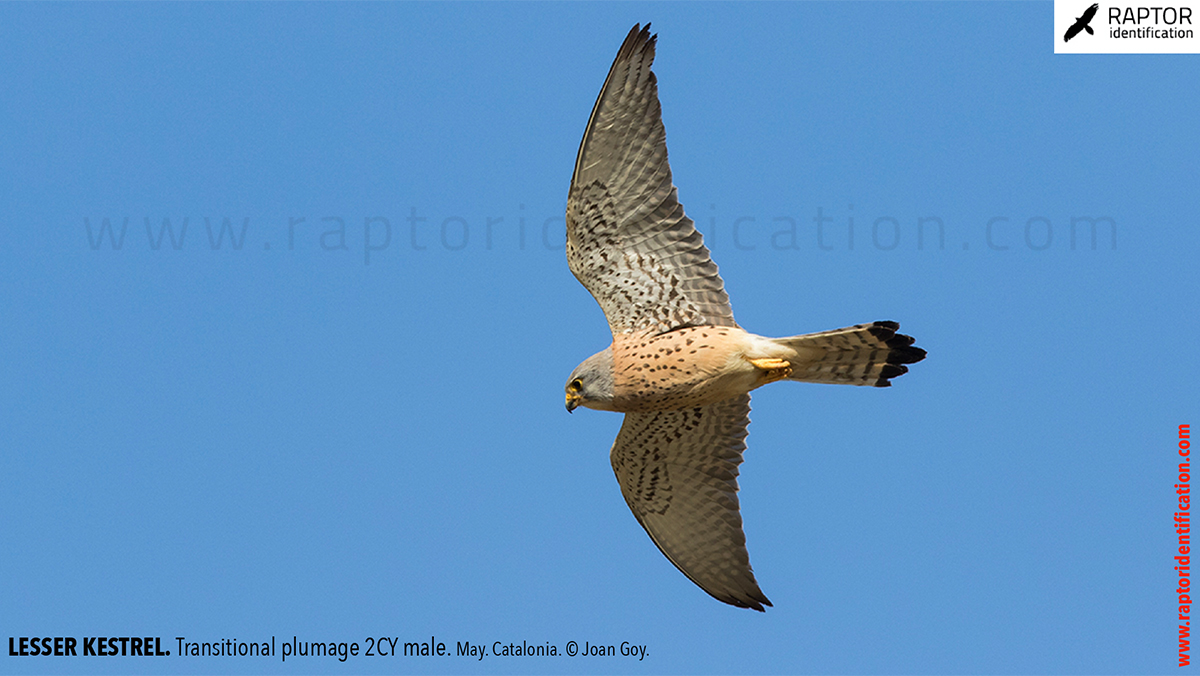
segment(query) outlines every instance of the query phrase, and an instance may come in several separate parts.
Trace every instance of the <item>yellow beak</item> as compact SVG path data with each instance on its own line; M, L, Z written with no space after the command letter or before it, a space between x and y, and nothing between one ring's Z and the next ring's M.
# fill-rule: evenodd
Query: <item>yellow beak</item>
M566 408L568 412L571 412L580 405L581 397L580 395L568 392L566 395Z

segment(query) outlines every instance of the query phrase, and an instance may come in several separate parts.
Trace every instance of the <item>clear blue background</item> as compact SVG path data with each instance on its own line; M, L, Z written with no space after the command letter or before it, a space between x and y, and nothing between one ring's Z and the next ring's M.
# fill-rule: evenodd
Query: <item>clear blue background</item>
M0 658L0 672L646 673L1150 673L1176 670L1172 515L1176 426L1195 423L1200 139L1196 56L1053 56L1050 3L642 4L213 4L4 4L0 10L0 637L147 635L196 639L359 641L371 635L456 642L647 644L645 661L615 658L240 659ZM569 273L561 249L566 190L583 126L615 52L632 23L648 21L660 35L656 65L676 185L719 263L740 324L762 335L789 335L881 319L898 319L930 356L888 390L781 384L757 392L740 493L752 563L774 607L763 615L714 602L661 557L625 507L606 457L620 416L563 409L562 387L572 367L610 340L599 308ZM1109 216L1094 251L1085 225L1071 248L1071 218Z

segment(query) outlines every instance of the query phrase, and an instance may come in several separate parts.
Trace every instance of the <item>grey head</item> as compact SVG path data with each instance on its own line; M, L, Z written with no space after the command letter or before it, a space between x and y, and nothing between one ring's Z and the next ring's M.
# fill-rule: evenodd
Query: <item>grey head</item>
M613 394L613 372L612 351L611 346L593 355L577 366L571 374L565 387L567 411L571 412L580 405L597 410L611 410Z

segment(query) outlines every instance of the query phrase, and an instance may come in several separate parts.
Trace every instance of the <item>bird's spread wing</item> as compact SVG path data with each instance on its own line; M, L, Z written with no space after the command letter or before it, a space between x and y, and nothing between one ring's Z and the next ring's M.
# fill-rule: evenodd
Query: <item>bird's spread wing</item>
M570 269L600 304L614 334L646 330L665 331L689 325L736 325L722 281L699 234L679 203L670 172L655 75L651 71L656 37L635 25L622 45L597 100L581 142L567 203L567 256Z
M680 411L665 411L627 414L611 452L611 461L626 502L662 553L692 581L721 602L761 610L772 604L758 587L750 566L739 509L737 477L749 420L749 394L704 407Z

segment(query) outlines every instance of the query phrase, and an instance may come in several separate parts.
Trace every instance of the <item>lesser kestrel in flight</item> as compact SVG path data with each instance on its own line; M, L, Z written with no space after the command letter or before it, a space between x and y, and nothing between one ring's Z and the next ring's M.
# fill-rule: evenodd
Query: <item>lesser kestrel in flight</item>
M737 477L747 434L750 391L777 380L884 387L927 354L887 321L786 338L766 338L745 331L736 324L718 269L679 201L671 178L655 75L651 70L657 37L636 24L622 44L594 107L581 142L568 197L566 253L570 269L601 306L613 335L611 346L587 359L573 371L566 385L566 405L626 413L611 452L611 462L627 505L663 554L691 580L719 601L760 611L771 604L757 584L750 565L739 510Z

